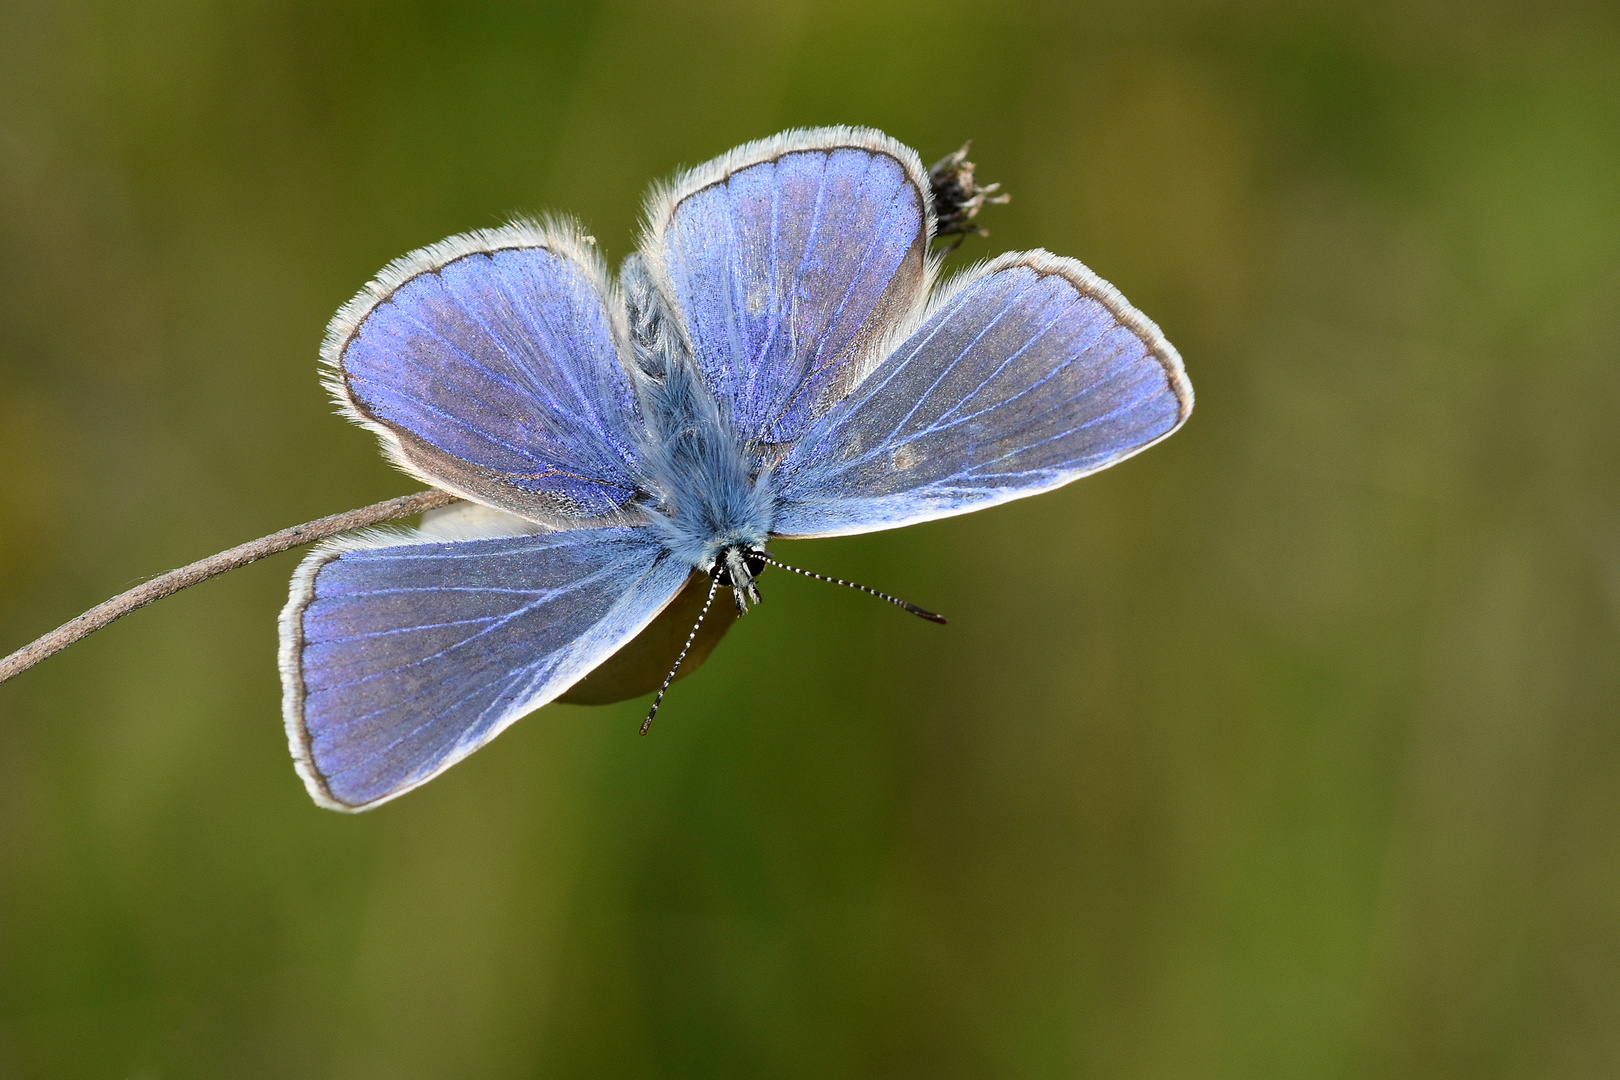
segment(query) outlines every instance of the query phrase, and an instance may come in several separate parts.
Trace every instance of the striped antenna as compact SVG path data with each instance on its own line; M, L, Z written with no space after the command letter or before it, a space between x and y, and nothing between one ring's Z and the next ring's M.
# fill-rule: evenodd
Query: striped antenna
M769 565L825 582L852 588L886 601L922 618L940 624L946 624L948 620L943 616L925 609L887 593L853 582L824 575L785 564L768 555L760 553L760 557Z
M639 732L644 737L648 732L668 688L671 684L695 639L701 625L709 610L719 585L718 578L712 576L706 599L695 623L657 694L649 712Z

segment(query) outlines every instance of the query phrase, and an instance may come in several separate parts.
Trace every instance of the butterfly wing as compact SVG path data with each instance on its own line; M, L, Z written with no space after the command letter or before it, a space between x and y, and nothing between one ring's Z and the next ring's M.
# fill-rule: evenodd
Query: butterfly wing
M956 281L921 324L875 371L792 447L776 472L780 505L772 531L785 536L852 534L930 520L1045 491L1116 463L1169 435L1188 417L1194 398L1179 357L1154 324L1129 305L1115 289L1074 260L1037 251L1007 254Z
M430 779L484 744L517 719L557 697L641 631L680 590L690 570L665 556L643 529L617 526L502 537L423 542L407 533L381 546L340 545L318 549L301 563L280 622L285 719L293 755L311 796L322 806L349 811L371 808Z
M888 331L906 319L924 300L933 270L927 251L932 226L926 173L913 150L869 129L826 128L795 132L747 145L681 176L651 198L642 254L652 278L679 314L695 363L741 439L751 444L791 442L863 377L882 353Z
M566 224L545 225L518 224L452 238L399 259L337 314L321 351L332 373L327 383L347 415L380 434L387 452L402 468L430 484L557 528L618 512L634 493L637 399L620 355L622 306L588 240Z

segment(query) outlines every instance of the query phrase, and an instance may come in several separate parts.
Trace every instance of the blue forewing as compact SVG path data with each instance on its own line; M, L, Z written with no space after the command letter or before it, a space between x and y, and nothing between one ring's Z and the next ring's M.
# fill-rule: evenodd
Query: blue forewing
M924 300L933 269L927 250L931 232L926 174L914 152L877 133L835 127L747 145L683 176L652 198L642 255L681 316L692 357L711 391L728 413L736 437L747 443L790 443L870 370L889 330L905 321Z
M332 373L328 385L348 415L379 433L397 464L429 483L499 508L559 526L615 512L629 501L635 490L638 421L636 392L620 361L622 307L590 243L567 222L520 224L455 237L399 260L334 318L322 355Z
M1185 419L1193 400L1179 357L1155 326L1077 261L1038 251L1009 254L963 276L910 336L854 391L799 440L777 469L778 508L773 529L778 535L807 536L861 533L948 516L1045 491L1106 467L1167 436Z

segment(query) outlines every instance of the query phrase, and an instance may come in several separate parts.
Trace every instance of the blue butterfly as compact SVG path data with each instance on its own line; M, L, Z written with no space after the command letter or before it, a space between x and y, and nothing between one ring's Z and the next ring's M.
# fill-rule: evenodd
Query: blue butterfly
M1049 490L1113 464L1168 436L1188 417L1194 398L1179 356L1154 325L1081 263L1040 250L1005 254L940 283L931 177L913 151L875 130L840 127L795 131L740 147L653 190L640 247L612 277L588 236L566 220L520 223L453 237L398 259L335 316L322 348L327 386L347 417L377 433L388 456L407 473L469 501L427 515L420 530L340 539L317 548L297 569L280 623L285 722L298 770L317 804L349 812L373 807L428 781L534 709L555 700L602 702L642 695L697 664L756 593L771 539L847 535L938 519ZM735 597L708 617L717 589Z

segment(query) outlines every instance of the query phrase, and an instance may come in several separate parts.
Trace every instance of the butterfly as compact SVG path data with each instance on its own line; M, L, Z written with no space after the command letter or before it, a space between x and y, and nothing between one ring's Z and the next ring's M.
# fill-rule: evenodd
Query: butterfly
M942 281L933 242L941 213L962 229L963 205L936 206L929 174L914 151L874 129L835 127L793 131L742 146L652 189L639 248L611 275L589 237L567 219L521 222L453 237L399 258L335 315L321 349L326 384L345 416L378 434L386 455L405 472L466 501L425 516L420 529L337 538L315 549L297 569L280 623L285 725L298 771L318 805L351 812L376 807L431 779L550 701L603 702L645 694L699 663L757 592L773 539L850 535L943 518L1052 489L1117 462L1168 436L1186 420L1194 400L1181 360L1158 328L1080 262L1039 250L1003 254ZM712 603L727 588L735 604Z

